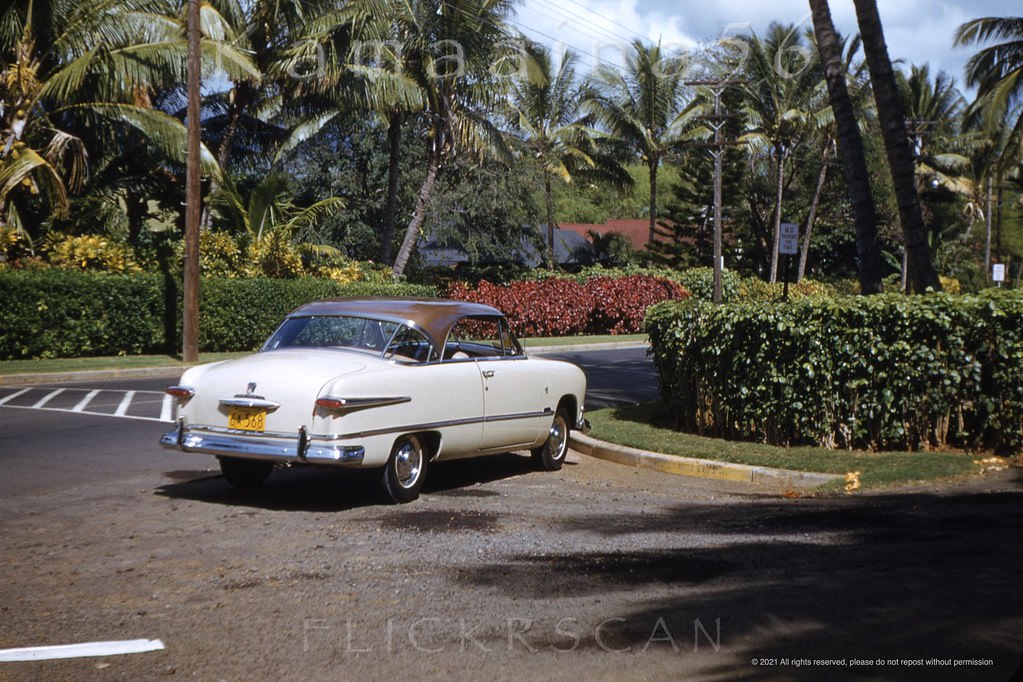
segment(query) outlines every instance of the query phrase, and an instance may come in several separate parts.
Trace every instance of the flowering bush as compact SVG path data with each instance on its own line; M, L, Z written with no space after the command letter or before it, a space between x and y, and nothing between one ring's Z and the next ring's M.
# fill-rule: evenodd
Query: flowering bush
M647 307L665 300L679 300L688 298L689 292L678 283L664 278L639 275L633 275L620 278L598 277L589 280L586 285L596 302L590 314L590 330L597 333L624 334L640 332Z
M589 333L608 334L624 334L640 332L646 308L660 301L685 299L690 294L680 285L664 278L642 275L632 275L618 278L600 276L581 282L560 278L516 281L506 285L496 285L484 280L474 289L461 282L452 283L446 292L449 298L483 303L499 309L506 315L517 334L528 337L567 336Z
M50 263L60 268L74 270L96 270L122 274L139 272L143 269L136 263L131 247L126 244L98 235L67 236L56 234L50 238L45 248Z

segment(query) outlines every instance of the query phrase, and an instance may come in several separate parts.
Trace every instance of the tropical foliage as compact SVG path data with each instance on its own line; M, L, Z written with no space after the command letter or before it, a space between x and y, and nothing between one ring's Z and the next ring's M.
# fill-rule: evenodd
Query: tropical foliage
M722 228L727 268L771 282L780 279L779 228L785 221L800 225L798 277L838 280L858 276L871 247L883 258L883 272L867 277L864 292L874 291L882 273L891 287L913 288L912 248L970 291L988 285L992 262L1006 264L1010 283L1019 283L1023 260L1020 163L1023 122L1023 20L1011 17L975 19L947 39L976 49L961 85L976 89L976 99L966 102L953 74L933 73L926 64L896 65L893 91L908 122L911 188L921 204L922 237L908 238L901 228L897 187L890 178L861 44L856 36L834 36L839 56L833 65L849 93L848 113L860 132L869 194L847 182L838 124L814 33L782 23L721 41L715 50L683 53L639 40L627 46L620 65L604 64L585 74L573 53L553 53L524 39L516 30L512 0L367 0L355 4L324 0L225 0L203 5L204 268L224 276L341 277L388 268L393 276L427 277L431 260L416 253L429 240L457 248L468 265L498 265L523 256L523 226L530 226L554 266L554 226L626 218L647 220L646 237L634 242L643 258L678 266L711 265L708 241L713 224L712 130L718 126L724 139ZM183 81L187 53L181 0L16 0L0 8L0 242L2 266L176 271L181 229L185 129ZM591 228L595 258L627 264L626 238ZM865 200L877 224L873 231L858 228L855 208ZM712 117L714 89L720 89L721 115Z

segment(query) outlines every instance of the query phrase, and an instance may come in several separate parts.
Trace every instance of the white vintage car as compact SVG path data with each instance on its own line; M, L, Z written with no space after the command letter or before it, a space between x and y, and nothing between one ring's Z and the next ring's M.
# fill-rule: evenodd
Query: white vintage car
M244 358L196 366L166 391L177 398L175 427L160 439L165 447L217 456L224 478L239 488L260 486L276 465L321 465L380 469L383 492L394 502L409 502L418 496L430 462L529 449L540 469L559 470L565 458L571 428L585 428L583 405L586 383L582 370L569 363L526 356L501 312L486 305L435 299L362 299L323 300L305 305L290 313L259 352Z

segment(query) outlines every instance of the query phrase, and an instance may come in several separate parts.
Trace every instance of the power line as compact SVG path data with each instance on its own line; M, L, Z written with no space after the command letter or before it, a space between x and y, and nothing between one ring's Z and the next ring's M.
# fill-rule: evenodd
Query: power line
M574 28L599 40L609 40L625 43L630 43L641 36L630 29L616 22L600 17L601 22L588 18L584 14L570 11L561 4L556 3L552 0L531 0L527 5L537 12L553 19L560 19L564 23L570 23ZM607 28L604 23L621 29L632 36L630 38ZM595 15L590 9L582 8L590 15ZM542 10L551 9L555 14L549 14Z
M525 34L527 32L535 36L539 36L556 45L563 45L577 55L580 61L595 71L601 65L620 67L620 63L603 58L599 52L595 52L591 49L584 49L567 42L544 31L525 24L513 17L506 17L508 25L518 29ZM450 0L441 0L440 5L442 7L476 20L481 18L473 15L464 8L457 5ZM549 18L554 18L547 14L543 14ZM496 27L495 23L491 22L492 26ZM623 42L630 44L631 40ZM626 45L622 45L623 50Z

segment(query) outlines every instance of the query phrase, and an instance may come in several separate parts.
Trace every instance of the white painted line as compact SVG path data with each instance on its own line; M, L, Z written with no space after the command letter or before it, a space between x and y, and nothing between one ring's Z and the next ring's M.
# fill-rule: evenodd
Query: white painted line
M0 662L30 661L86 657L106 656L164 650L164 644L159 640L136 639L132 640L97 642L63 645L6 649L0 650Z
M24 388L7 396L0 400L0 406L2 406L9 401L14 399L28 392L32 388Z
M125 415L115 415L109 412L98 412L83 410L74 414L77 414L102 417L114 417L126 419L149 421L164 423L164 420L154 416ZM36 409L30 406L18 405L2 405L7 409L20 409L27 410ZM42 407L41 411L58 412L71 412L71 410L66 408L56 408Z
M77 404L70 410L74 412L79 412L83 411L88 404L101 390L92 390Z
M121 417L125 416L127 410L130 406L135 395L135 391L127 391L121 401L118 407L114 413L114 416Z
M52 399L67 390L63 388L59 388L51 392L41 399L35 403L32 407L37 409L42 407L48 403Z
M173 421L173 406L175 399L173 396L165 394L163 398L160 416L160 421L169 422Z

